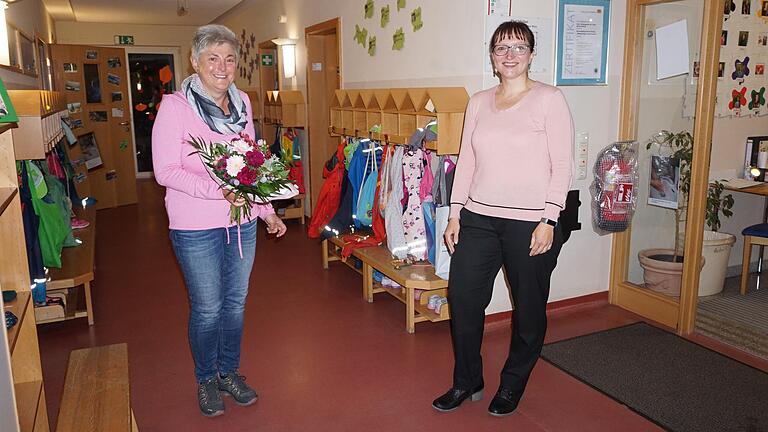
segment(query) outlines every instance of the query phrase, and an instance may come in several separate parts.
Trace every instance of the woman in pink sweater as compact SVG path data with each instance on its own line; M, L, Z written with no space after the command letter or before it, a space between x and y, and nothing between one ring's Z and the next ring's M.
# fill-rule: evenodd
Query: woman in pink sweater
M466 399L480 400L484 386L481 351L486 306L490 303L496 275L504 267L514 305L512 340L508 357L502 370L500 386L489 407L489 413L496 416L510 415L516 408L541 350L547 326L546 309L551 277L562 243L562 236L557 221L570 185L573 165L573 129L570 111L562 94L557 88L529 79L528 72L534 53L534 35L525 23L510 21L498 26L490 41L490 57L500 85L473 95L467 106L460 153L452 192L450 217L444 238L452 255L448 296L452 316L451 325L455 364L452 388L433 402L433 407L440 411L453 411Z
M189 322L189 340L195 365L199 407L204 416L216 416L224 413L224 404L219 391L229 394L239 405L250 405L257 400L256 392L247 385L239 370L244 307L255 253L257 220L244 221L239 228L230 224L229 213L230 204L245 205L218 186L206 170L200 158L188 141L192 137L219 142L236 137L243 132L255 139L250 101L245 93L239 91L233 83L240 47L239 40L232 31L222 25L207 25L198 29L192 43L191 63L196 73L186 78L182 84L182 90L163 98L152 133L153 166L156 181L166 188L165 202L170 224L170 238L186 284L191 308ZM250 214L265 220L267 231L282 236L287 229L270 204L255 206ZM238 243L243 247L240 254Z

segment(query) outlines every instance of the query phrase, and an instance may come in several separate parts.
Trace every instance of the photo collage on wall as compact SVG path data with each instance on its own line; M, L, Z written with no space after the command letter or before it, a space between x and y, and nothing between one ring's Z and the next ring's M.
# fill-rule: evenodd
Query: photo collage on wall
M768 106L766 106L768 79L765 68L768 61L768 0L727 0L725 4L719 68L722 72L718 74L718 89L716 111L717 117L743 117L768 115Z

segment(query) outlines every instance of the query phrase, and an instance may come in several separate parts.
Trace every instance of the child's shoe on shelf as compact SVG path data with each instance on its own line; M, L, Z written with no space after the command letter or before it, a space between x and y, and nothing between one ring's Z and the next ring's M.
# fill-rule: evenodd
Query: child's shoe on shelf
M442 308L442 307L448 303L447 298L443 297L441 297L437 300L436 300L434 308L434 312L439 315Z
M436 306L437 301L441 298L439 295L431 295L428 299L427 308L431 310L434 310Z

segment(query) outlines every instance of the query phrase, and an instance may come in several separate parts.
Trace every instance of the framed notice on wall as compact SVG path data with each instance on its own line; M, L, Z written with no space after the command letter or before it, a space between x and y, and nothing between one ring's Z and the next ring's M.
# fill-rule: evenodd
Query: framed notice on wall
M606 85L606 72L610 15L610 0L558 0L557 54L556 61L556 85Z

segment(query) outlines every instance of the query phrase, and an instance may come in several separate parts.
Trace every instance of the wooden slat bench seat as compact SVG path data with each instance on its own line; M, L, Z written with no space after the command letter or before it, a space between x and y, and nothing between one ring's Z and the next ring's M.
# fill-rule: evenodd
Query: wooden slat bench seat
M449 308L444 306L439 315L427 308L428 297L435 294L445 297L447 293L448 281L437 277L431 265L413 265L396 269L392 263L392 256L384 245L376 247L371 247L353 250L352 255L362 261L362 270L357 270L349 262L345 263L363 275L362 295L367 302L373 302L375 293L385 292L397 298L406 305L406 330L410 333L415 333L415 323L426 321L436 322L446 320L450 318ZM327 270L329 262L341 260L340 254L343 243L340 238L334 237L322 242L322 265ZM373 280L373 270L377 270L403 287L402 289L393 289L382 286ZM417 289L424 290L419 300L415 300L415 293Z
M138 432L130 405L130 393L127 344L122 343L113 345L75 350L70 353L63 394L58 416L56 432Z

